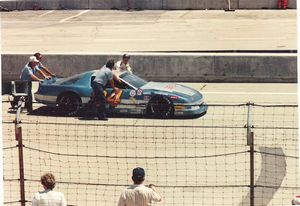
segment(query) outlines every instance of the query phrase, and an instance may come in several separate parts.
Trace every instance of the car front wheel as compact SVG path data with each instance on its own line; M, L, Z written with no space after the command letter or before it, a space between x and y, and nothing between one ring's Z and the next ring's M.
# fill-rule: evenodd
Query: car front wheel
M147 115L152 118L170 118L174 116L174 107L172 102L168 97L164 96L154 96L149 102L147 108Z

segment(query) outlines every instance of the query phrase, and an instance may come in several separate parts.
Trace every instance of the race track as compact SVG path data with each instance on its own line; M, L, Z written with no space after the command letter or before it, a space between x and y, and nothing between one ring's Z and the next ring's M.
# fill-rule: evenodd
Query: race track
M54 109L50 110L39 104L34 105L35 113L28 115L23 112L21 116L24 142L24 152L26 199L31 202L34 193L42 189L38 181L41 174L50 170L58 178L57 190L64 192L69 205L87 206L106 205L111 206L116 205L120 193L125 186L131 184L130 176L132 168L140 166L145 168L147 175L146 184L153 183L157 185L163 197L163 202L156 205L175 205L249 205L249 155L246 134L247 115L248 109L245 104L250 101L262 106L253 106L251 113L256 150L255 157L256 205L288 205L293 197L299 193L298 162L298 131L298 114L297 107L293 106L297 104L297 84L219 84L187 83L187 85L202 91L209 106L208 114L198 119L179 119L163 120L126 117L114 117L105 122L93 120L83 120L77 117L57 117ZM14 112L9 110L9 103L3 103L3 122L4 166L5 202L19 201L18 178L18 160L13 121L15 117ZM282 105L275 107L270 105ZM8 98L4 95L3 100Z

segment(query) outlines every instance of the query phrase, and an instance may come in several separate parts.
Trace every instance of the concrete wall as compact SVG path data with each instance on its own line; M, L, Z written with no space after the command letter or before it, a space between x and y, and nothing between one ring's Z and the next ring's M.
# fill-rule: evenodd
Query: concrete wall
M133 54L130 62L134 72L139 76L148 80L159 81L194 82L282 82L297 83L297 59L296 54L278 54L270 55L248 54L185 54L166 54L168 53L154 54L150 53L148 54ZM43 63L60 76L66 77L86 71L96 69L104 65L107 59L111 57L117 60L121 55L56 55L44 55ZM18 79L21 71L25 64L30 54L22 55L18 55L2 54L2 81L7 82L13 80Z
M53 10L62 9L127 9L127 0L5 0L0 2L0 6L8 8L10 10L20 10L43 9ZM148 10L172 10L195 9L228 9L228 0L129 0L131 7L135 9ZM231 8L236 9L277 9L277 0L230 0L231 4ZM288 0L288 8L295 9L297 0Z

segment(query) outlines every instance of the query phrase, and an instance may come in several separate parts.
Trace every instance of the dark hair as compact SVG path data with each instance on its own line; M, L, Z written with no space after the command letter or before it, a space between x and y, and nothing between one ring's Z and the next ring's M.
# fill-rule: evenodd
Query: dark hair
M106 64L106 67L112 69L113 69L113 68L115 64L114 59L109 59Z
M54 175L50 173L45 173L45 174L41 176L41 184L47 189L51 189L51 190L55 187L55 183L56 184Z
M41 54L41 53L38 52L33 55L34 56L37 58L42 55Z
M140 183L144 182L145 178L137 178L133 176L132 175L132 179L135 185L136 184L142 184Z
M123 59L126 58L130 59L130 55L127 54L123 54L123 58L122 56Z

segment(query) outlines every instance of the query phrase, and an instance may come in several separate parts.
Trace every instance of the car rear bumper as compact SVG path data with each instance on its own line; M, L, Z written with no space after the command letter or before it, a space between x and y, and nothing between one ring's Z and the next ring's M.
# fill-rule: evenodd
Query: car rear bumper
M56 101L57 97L55 96L44 95L36 93L34 93L34 97L37 102L42 103L48 105L56 105Z

